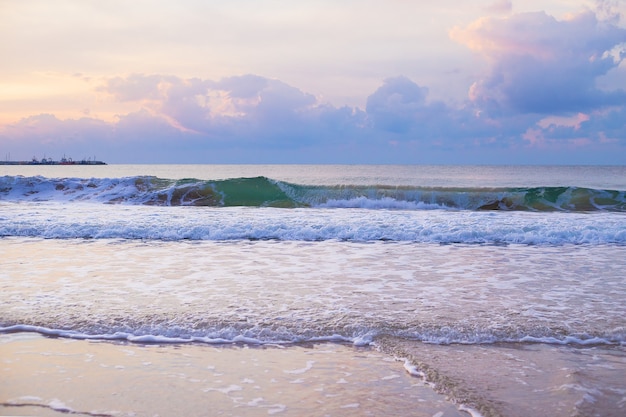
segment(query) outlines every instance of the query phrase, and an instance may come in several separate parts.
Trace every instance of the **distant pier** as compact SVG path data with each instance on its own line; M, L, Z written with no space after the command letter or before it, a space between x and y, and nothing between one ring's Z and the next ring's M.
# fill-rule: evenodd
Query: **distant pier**
M29 161L12 161L8 160L0 161L0 165L107 165L105 162L93 159L86 159L75 161L70 158L63 157L62 159L58 160L54 160L51 158L43 158L39 160L35 158Z

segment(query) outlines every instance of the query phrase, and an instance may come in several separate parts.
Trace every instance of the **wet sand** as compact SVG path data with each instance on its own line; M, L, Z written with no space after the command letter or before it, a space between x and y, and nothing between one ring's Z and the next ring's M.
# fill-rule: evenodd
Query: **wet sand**
M271 415L300 416L372 416L395 415L433 417L465 417L469 416L417 377L410 375L401 362L372 348L330 343L304 345L254 347L238 345L147 345L50 338L30 333L0 334L0 415L56 416L65 414L100 416L186 416L226 415L248 416Z
M626 414L626 348L617 346L593 346L583 347L536 344L452 345L446 346L413 342L392 338L379 340L380 349L332 343L280 346L217 345L193 344L143 344L51 338L32 333L0 334L0 415L57 416L62 414L104 416L239 415L338 416L397 415L425 417L467 417L472 414L488 417L554 416L589 416L618 417Z
M407 358L426 379L432 382L436 390L468 405L477 410L485 417L505 416L510 417L545 416L559 417L576 416L620 417L626 415L626 346L589 346L507 343L479 345L441 345L417 343L392 338L381 341L381 345L388 353Z

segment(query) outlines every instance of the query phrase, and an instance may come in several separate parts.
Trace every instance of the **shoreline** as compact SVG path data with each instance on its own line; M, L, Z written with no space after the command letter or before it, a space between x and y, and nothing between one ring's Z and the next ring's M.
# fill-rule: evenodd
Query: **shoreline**
M201 404L209 404L221 413L244 415L273 414L307 416L336 415L349 416L402 414L423 417L520 417L530 415L619 417L626 411L626 347L598 345L591 346L551 345L537 343L502 343L482 345L438 345L387 337L377 340L374 346L358 347L347 343L323 342L283 345L141 343L103 340L80 340L46 336L35 333L16 332L0 334L0 370L9 377L0 382L0 415L25 415L54 416L67 413L97 416L115 416L161 414L203 415Z
M620 417L626 413L626 357L626 346L614 345L558 345L538 343L524 343L502 342L491 344L461 344L443 345L413 342L403 339L388 337L378 343L381 351L404 359L431 384L436 391L476 410L484 417L523 417L531 415Z
M409 374L397 360L373 348L334 343L321 343L285 346L214 345L192 344L146 344L52 338L32 333L0 334L0 370L5 377L0 381L0 415L19 415L56 416L69 413L88 416L175 415L197 416L206 415L225 415L256 416L265 414L287 416L350 416L409 415L419 417L468 417L468 413L433 390L430 385Z

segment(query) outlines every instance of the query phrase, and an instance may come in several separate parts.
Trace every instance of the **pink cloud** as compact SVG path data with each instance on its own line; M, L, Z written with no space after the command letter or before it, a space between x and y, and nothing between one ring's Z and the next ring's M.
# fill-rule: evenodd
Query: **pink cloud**
M546 140L543 133L541 129L534 128L530 128L522 134L522 138L526 141L532 146L541 147L545 145Z
M565 126L573 128L575 130L579 130L582 123L590 120L590 115L582 113L577 113L576 115L567 117L559 116L550 116L545 118L538 122L538 125L545 129L547 128L554 127Z
M450 33L451 38L465 45L483 57L489 63L489 72L473 84L469 92L469 98L484 109L545 114L564 114L585 111L597 107L626 104L626 93L621 86L611 91L599 90L596 86L596 79L619 65L626 56L606 53L626 41L626 30L608 21L600 21L592 11L586 11L560 21L542 12L517 14L504 18L481 18L465 28L454 28Z

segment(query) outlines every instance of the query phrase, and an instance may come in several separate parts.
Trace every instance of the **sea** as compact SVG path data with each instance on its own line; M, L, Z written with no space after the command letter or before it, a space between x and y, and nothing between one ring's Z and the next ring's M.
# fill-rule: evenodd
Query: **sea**
M275 349L294 353L299 349L341 349L393 357L409 379L419 380L447 399L462 416L530 415L525 407L542 406L547 415L626 415L626 166L435 166L413 165L132 165L72 166L0 166L0 347L32 339L97 346L148 346L168 350L230 347L235 361L243 355L238 349ZM2 412L15 414L23 404L45 406L48 412L69 412L71 407L53 407L61 400L25 392L1 397ZM311 410L290 414L290 407L255 409L256 414L331 415ZM390 414L419 415L419 400L403 408L386 410ZM357 415L367 415L362 404L350 404ZM98 415L116 415L113 405ZM13 375L4 373L6 391ZM449 415L429 411L423 415Z

